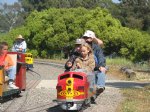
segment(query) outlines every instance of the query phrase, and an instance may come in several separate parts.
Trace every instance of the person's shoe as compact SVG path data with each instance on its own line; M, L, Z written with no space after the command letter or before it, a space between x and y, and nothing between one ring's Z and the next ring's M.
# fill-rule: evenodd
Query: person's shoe
M95 98L93 96L91 99L91 104L98 104L95 102Z
M18 87L12 82L9 83L9 88L12 89L19 89L19 87Z
M105 89L105 87L97 86L97 95L101 94Z

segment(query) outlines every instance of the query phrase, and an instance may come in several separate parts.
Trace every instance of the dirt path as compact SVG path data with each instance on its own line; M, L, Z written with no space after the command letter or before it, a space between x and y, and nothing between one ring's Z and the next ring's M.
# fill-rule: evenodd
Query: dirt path
M48 84L43 86L47 86L45 87L41 87L42 85L38 88L31 88L30 90L23 92L21 97L14 100L9 101L0 105L0 112L45 112L62 112L62 110L58 107L56 103L53 102L53 101L56 97L56 88L55 90L56 85L52 85ZM96 104L92 104L91 106L84 110L84 112L116 112L117 107L123 99L123 97L121 93L121 88L126 87L141 87L149 83L142 83L125 81L117 79L114 75L109 75L108 73L106 83L106 88L104 92L100 94L96 100ZM34 64L34 71L41 75L40 80L38 75L31 74L30 72L27 72L27 81L41 80L41 82L52 81L57 81L58 74L62 73L64 70L60 68L54 67L47 65ZM55 84L57 83L52 83Z

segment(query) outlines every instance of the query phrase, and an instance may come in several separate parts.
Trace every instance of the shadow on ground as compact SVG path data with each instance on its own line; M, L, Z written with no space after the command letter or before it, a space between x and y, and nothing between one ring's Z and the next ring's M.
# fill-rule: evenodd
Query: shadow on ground
M51 107L47 109L47 112L63 112L63 110L57 105L52 107Z
M106 86L109 87L122 88L143 88L144 86L148 86L149 85L150 87L150 82L142 82L144 83L139 82L125 81L111 81L113 82L110 81L108 82L106 82Z

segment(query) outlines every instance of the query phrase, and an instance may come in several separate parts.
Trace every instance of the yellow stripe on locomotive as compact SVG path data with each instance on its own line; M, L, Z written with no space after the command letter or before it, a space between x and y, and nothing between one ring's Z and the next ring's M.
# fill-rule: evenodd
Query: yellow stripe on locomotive
M80 92L76 90L73 89L74 79L75 78L68 78L66 81L66 90L63 90L58 93L60 96L65 96L67 100L68 99L74 99L72 98L80 95L83 95L84 93L85 92Z
M25 61L27 65L27 69L32 68L33 68L33 57L31 53L25 53Z

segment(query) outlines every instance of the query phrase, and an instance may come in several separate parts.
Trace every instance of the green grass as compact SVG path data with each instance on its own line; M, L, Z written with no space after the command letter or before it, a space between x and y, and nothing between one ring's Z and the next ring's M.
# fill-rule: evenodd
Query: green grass
M131 61L124 58L116 58L110 59L112 58L106 58L106 63L107 65L111 65L124 66L131 66L129 67L133 66L133 63Z
M122 91L123 95L125 98L125 99L121 104L119 108L118 110L117 108L117 112L150 112L150 86L148 86L143 88L137 89L133 88L123 89Z
M150 63L146 62L145 62L141 64L136 64L129 60L124 58L118 58L120 57L116 58L110 59L112 58L106 58L106 65L111 65L121 67L126 67L134 69L138 70L137 69L143 70L147 70L150 69Z

